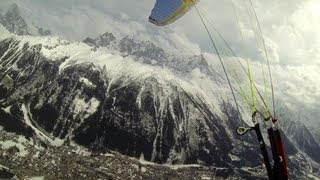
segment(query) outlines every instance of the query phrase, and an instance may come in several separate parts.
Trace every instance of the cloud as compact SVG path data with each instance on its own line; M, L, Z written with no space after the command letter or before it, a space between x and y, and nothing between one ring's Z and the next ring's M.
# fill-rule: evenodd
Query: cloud
M320 2L315 0L310 0L306 1L302 1L296 4L297 6L295 10L285 11L287 9L276 11L279 12L272 15L267 11L266 15L261 14L264 20L263 26L265 30L266 37L270 38L273 42L277 44L280 49L279 50L280 63L284 65L289 64L295 65L315 63L318 59L320 50L320 37L319 33L320 27L319 23L320 19L319 13L320 7Z

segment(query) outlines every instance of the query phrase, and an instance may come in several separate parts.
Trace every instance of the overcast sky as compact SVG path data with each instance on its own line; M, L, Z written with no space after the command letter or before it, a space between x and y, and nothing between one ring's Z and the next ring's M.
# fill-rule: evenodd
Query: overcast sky
M111 32L118 36L128 35L137 39L151 41L166 49L174 49L186 54L196 54L205 53L210 54L214 52L198 16L194 10L169 26L159 28L151 24L147 20L156 0L12 0L0 1L0 7L5 8L8 4L15 2L23 9L23 13L37 25L51 30L58 35L71 40L82 40L89 36L93 37L106 32ZM271 68L274 79L276 97L302 117L304 121L320 124L320 76L320 0L252 0L261 24L262 29L271 63ZM231 0L201 0L198 7L229 43L239 57L248 58L255 69L255 80L262 81L260 63L265 63L262 43L252 9L248 0L234 0L234 9ZM226 48L216 34L212 34L222 51ZM242 41L236 18L237 14L245 41ZM230 51L223 54L231 56Z

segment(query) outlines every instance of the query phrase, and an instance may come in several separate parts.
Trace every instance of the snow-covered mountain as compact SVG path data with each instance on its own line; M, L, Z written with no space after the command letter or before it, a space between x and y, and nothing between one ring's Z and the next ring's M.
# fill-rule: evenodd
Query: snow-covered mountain
M136 158L142 157L146 160L164 164L198 164L222 168L244 170L247 174L243 178L255 175L265 175L255 135L252 133L240 138L235 132L239 122L234 109L230 104L230 97L227 85L209 66L204 56L183 57L171 55L150 42L137 42L128 37L118 39L110 33L104 34L95 39L88 38L83 42L72 42L50 36L43 37L37 36L19 36L11 34L0 25L0 125L2 130L22 135L31 141L39 142L43 146L60 146L68 144L75 144L84 147L93 154L98 154L112 151ZM319 145L304 126L297 124L293 124L289 120L283 123L284 137L292 179L304 178L316 173L319 166L319 156L315 153L320 151ZM234 171L224 172L226 177L235 175ZM26 32L25 27L14 33ZM0 147L5 152L7 146ZM298 130L301 134L295 134Z
M42 39L30 37L15 37L6 39L1 42L2 55L1 70L2 107L12 114L12 110L24 118L27 124L37 133L50 143L54 136L63 140L69 138L80 144L90 148L97 141L107 148L113 149L129 155L139 157L142 153L147 160L159 162L168 162L218 164L224 164L227 160L231 161L223 151L232 151L232 141L223 137L235 138L223 125L229 126L226 119L213 112L213 108L204 98L201 93L191 91L189 87L183 86L170 73L157 67L153 68L134 61L130 57L124 58L119 55L105 54L101 51L92 52L90 46L80 43L61 42L58 38L47 37L43 44L32 44L29 40L39 43ZM65 53L59 54L60 48L69 49ZM81 55L72 54L80 49ZM82 53L90 55L84 57Z
M31 22L22 17L22 16L21 12L17 4L13 3L9 8L4 14L0 14L0 23L10 32L14 33L18 35L33 35L44 36L51 35L51 31L49 30L45 30L42 28L35 25Z
M283 131L286 132L286 136L290 138L299 150L305 153L315 161L319 163L320 162L320 158L318 154L320 147L319 143L317 142L315 138L310 131L306 127L306 126L299 122L292 122L292 121L289 123L285 123L282 127Z
M313 127L310 128L312 135L313 133L313 136L319 145L320 143L320 128L315 127L311 128Z
M194 56L190 57L186 56L179 57L171 55L167 53L162 49L151 42L147 41L137 42L131 38L127 37L122 38L118 40L112 33L106 33L101 35L95 39L90 38L86 38L83 42L96 48L104 47L115 50L119 51L122 56L135 56L134 60L142 62L146 64L168 68L176 72L183 74L189 73L193 70L198 68L204 74L214 76L211 71L207 62L203 56Z

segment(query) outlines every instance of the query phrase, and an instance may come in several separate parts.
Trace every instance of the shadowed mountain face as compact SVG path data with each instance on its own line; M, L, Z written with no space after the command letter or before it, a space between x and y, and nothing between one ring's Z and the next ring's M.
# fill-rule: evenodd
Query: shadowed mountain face
M136 79L121 75L115 79L108 78L108 71L89 63L75 64L67 67L59 72L59 66L65 59L51 61L40 54L41 45L30 46L26 44L19 50L19 42L14 39L6 39L0 44L1 52L0 56L4 56L1 61L0 78L2 92L1 99L1 106L9 111L13 117L28 118L32 125L47 134L48 138L57 137L63 139L71 138L76 142L89 148L97 149L99 147L115 150L131 156L140 157L142 153L146 159L157 162L221 164L231 161L226 152L232 151L232 142L226 128L222 126L221 119L211 111L204 99L190 95L181 88L178 84L168 81L163 82L152 76ZM13 114L14 110L19 113Z

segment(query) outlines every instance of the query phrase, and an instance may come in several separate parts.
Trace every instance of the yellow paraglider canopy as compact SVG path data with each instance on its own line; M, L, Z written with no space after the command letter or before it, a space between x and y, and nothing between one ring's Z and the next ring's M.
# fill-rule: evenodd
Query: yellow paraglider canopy
M191 8L191 7L195 5L200 0L157 0L149 18L149 21L154 24L158 26L163 26L171 23L178 19L188 12Z

